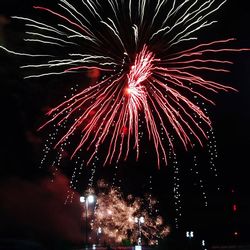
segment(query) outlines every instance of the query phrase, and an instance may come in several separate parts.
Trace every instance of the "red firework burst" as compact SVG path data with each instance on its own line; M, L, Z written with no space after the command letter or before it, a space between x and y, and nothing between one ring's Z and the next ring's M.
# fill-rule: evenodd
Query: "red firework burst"
M206 129L212 126L210 119L197 103L197 98L209 103L214 104L212 100L207 97L207 92L215 92L233 90L235 89L204 78L202 72L224 73L229 71L224 67L233 62L212 58L215 54L227 52L240 52L248 49L229 49L220 47L234 40L230 39L220 40L202 44L179 52L174 52L181 43L194 40L193 33L216 22L206 20L211 14L219 9L226 1L208 1L204 3L185 1L181 2L162 0L155 1L149 0L128 1L118 0L110 0L99 2L99 0L82 1L78 9L66 0L61 0L59 4L61 12L38 6L33 7L37 10L46 12L54 17L60 23L56 25L43 23L32 19L20 17L13 17L27 21L27 27L37 30L26 33L31 36L25 41L45 44L64 48L68 55L64 58L60 55L46 55L42 54L34 55L14 52L3 48L9 52L20 55L38 58L45 57L47 63L40 64L26 65L21 68L34 69L39 68L44 70L44 74L27 76L27 78L63 74L96 69L102 74L102 79L91 86L76 94L51 110L48 114L51 118L41 128L53 122L59 127L67 121L67 130L54 147L62 145L73 136L79 137L80 129L80 139L73 153L72 158L84 145L90 152L89 163L105 141L108 145L104 164L127 159L132 149L136 151L136 159L139 159L143 135L147 133L147 138L153 142L159 167L162 162L167 163L166 151L168 147L174 148L170 135L175 133L186 149L193 146L193 140L198 141L202 146L202 138L206 138ZM82 44L82 51L87 51L83 54L79 54L79 48ZM109 9L109 18L102 14ZM73 49L77 52L72 54Z

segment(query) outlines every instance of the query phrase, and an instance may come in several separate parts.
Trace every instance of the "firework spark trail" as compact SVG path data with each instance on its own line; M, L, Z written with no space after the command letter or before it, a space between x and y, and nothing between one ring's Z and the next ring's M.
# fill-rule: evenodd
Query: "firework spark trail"
M142 83L148 79L151 76L154 58L153 54L147 51L147 47L145 46L142 51L135 59L134 65L131 67L130 71L127 76L128 80L128 86L125 90L127 95L127 107L124 114L128 114L129 119L128 123L128 127L127 148L126 158L128 157L129 149L129 144L130 144L129 140L132 134L136 135L135 136L135 144L134 146L137 150L137 160L139 156L139 150L138 126L139 122L138 119L139 117L138 112L143 109L145 113L150 109L148 105L147 98L147 91L145 87ZM148 130L150 135L149 123L150 123L149 117L145 114ZM127 126L127 122L125 119L123 126Z
M163 162L167 164L166 150L168 143L173 151L174 147L170 139L170 134L175 133L186 149L193 147L193 140L198 141L202 145L202 138L206 138L206 130L211 128L211 122L207 114L196 103L197 97L211 104L215 103L207 96L208 92L230 91L235 89L212 80L208 80L203 77L203 72L218 73L226 73L230 71L225 67L233 62L216 58L218 54L248 50L223 47L235 39L231 38L200 44L185 50L179 49L182 43L189 42L197 39L194 33L217 22L209 18L227 1L218 1L212 0L203 2L178 0L169 1L165 0L140 0L136 1L110 0L102 1L94 0L82 1L78 7L65 0L60 0L58 4L59 10L54 10L41 6L34 6L34 9L51 15L58 23L54 25L24 17L12 17L25 22L27 30L25 42L42 44L50 50L58 47L64 49L64 54L59 54L55 52L51 55L20 53L1 47L9 53L37 58L34 64L22 65L22 69L39 69L39 73L25 77L34 78L80 72L90 69L99 69L102 73L102 79L51 110L48 114L50 118L41 128L51 123L59 125L68 119L68 130L57 143L56 148L76 134L81 134L81 138L74 151L72 157L84 146L90 151L89 163L92 159L102 144L109 143L104 164L123 159L127 160L132 144L138 161L140 149L140 140L139 135L142 130L147 130L148 139L153 141L157 159L158 166ZM40 57L47 58L46 62L39 60ZM82 49L86 53L78 53ZM109 16L104 15L109 10ZM140 125L145 122L145 126Z

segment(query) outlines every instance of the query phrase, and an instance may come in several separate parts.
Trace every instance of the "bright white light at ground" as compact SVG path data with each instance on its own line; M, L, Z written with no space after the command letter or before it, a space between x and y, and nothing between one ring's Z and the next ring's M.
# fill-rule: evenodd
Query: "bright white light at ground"
M80 197L80 202L83 203L85 202L85 197L83 196Z
M192 231L187 231L186 233L186 237L189 238L193 238L194 236L194 232Z
M135 246L135 250L142 250L142 246Z
M140 223L144 223L145 222L144 217L140 217L139 221L140 219Z
M95 199L93 195L89 195L87 198L88 203L94 203L94 201Z
M141 218L135 217L134 219L135 223L141 222L139 223L143 224L145 221L144 217L139 217Z

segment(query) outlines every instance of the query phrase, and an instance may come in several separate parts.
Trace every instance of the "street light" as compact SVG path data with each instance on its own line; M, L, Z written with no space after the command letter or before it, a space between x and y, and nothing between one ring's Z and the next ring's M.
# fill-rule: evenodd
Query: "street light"
M97 232L97 243L99 246L100 242L100 237L102 232L102 228L100 227L98 227Z
M187 248L189 249L193 249L190 247L192 246L191 241L192 238L194 238L194 232L192 231L186 231L186 237L189 239L188 244L189 245L191 245Z
M194 236L194 232L192 231L187 231L186 233L186 237L190 239L192 239Z
M137 218L139 217L135 217L135 223L137 223L138 227L138 240L137 242L138 246L141 246L142 241L141 238L142 234L141 236L141 223L142 225L145 221L144 217L142 215L141 217Z
M85 203L85 238L86 250L88 247L88 208L89 204L93 204L95 201L95 196L91 194L89 195L85 196L87 197L82 196L80 197L80 201L81 203Z
M83 196L80 197L80 202L83 203L85 202L85 197Z
M91 204L92 203L94 203L95 199L94 195L88 195L87 198L87 202Z

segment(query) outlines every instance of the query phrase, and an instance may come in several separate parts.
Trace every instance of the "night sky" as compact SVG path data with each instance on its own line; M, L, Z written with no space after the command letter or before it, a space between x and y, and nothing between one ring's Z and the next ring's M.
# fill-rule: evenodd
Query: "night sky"
M216 178L207 171L207 155L204 149L196 149L201 163L200 173L206 183L209 205L207 209L202 206L202 201L195 178L190 173L190 156L178 148L179 153L178 157L181 167L181 187L183 210L183 216L180 222L181 231L191 228L199 230L205 235L218 243L231 242L235 231L240 232L239 243L247 242L250 223L249 173L250 133L250 52L234 53L226 57L234 62L230 69L231 73L222 77L222 82L228 83L240 92L221 93L214 98L217 104L215 107L209 107L210 114L215 132L219 156L215 163L220 176ZM44 121L44 114L48 107L60 102L65 92L70 86L70 80L79 81L83 77L88 80L86 76L71 76L66 79L59 77L57 79L23 80L23 76L18 66L22 59L14 57L0 51L1 107L1 122L2 126L1 147L1 186L2 203L12 191L16 196L23 196L11 187L18 185L24 190L28 190L25 185L31 185L33 191L39 193L43 190L55 190L47 184L46 179L49 173L38 169L39 162L44 138L46 138L46 131L36 132L37 127ZM161 211L167 222L173 225L173 219L175 215L172 188L173 182L171 168L164 167L159 170L146 159L139 163L134 164L132 158L126 163L122 163L117 175L122 181L121 186L125 192L140 195L149 189L148 180L149 176L153 175L153 193L159 200L161 204ZM250 48L250 33L249 29L250 17L250 7L246 0L229 1L216 15L218 23L198 33L201 42L232 37L238 38L234 45L238 48ZM1 0L0 7L0 43L13 48L21 48L23 44L21 39L23 27L9 20L10 15L26 15L32 13L31 9L33 1L7 0ZM112 179L113 167L100 168L96 176ZM33 194L29 194L31 198L23 198L29 208L40 202L32 200ZM68 236L67 233L58 233L58 228L53 227L52 231L59 237L72 239L72 235ZM20 216L11 223L22 225L25 216L20 211ZM6 205L1 210L10 217L14 210ZM84 189L90 173L80 178L83 183L79 190ZM63 175L56 185L62 185L64 190L66 181ZM232 204L237 204L238 211L237 216L232 214ZM70 176L71 170L65 166L62 171ZM52 224L61 223L61 218L52 222ZM45 230L37 230L41 234L45 234ZM73 227L77 231L77 226L72 222ZM62 192L57 197L62 200ZM78 211L77 206L70 209ZM40 178L45 178L41 185ZM33 2L43 3L43 0ZM6 217L4 223L9 223ZM49 209L45 205L44 210ZM10 185L5 184L7 180ZM23 200L19 197L19 201Z

